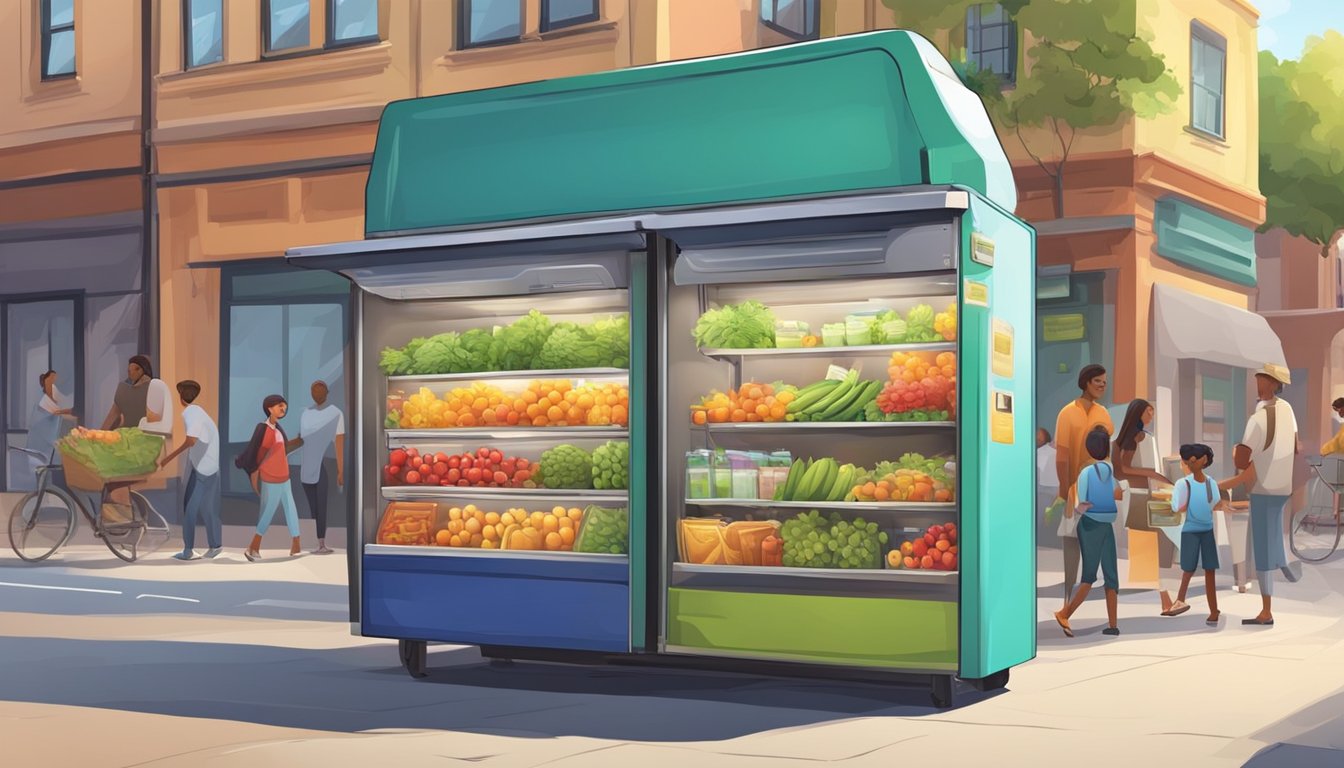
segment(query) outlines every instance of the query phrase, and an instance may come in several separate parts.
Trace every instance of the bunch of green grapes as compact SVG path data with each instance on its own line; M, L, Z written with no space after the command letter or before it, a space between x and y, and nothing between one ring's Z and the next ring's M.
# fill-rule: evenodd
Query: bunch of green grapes
M782 529L784 544L782 563L787 567L832 568L833 551L830 547L830 525L815 509L786 522Z
M838 513L832 513L829 518L822 518L819 512L812 510L786 522L782 529L784 543L783 564L787 567L866 569L881 568L881 550L888 540L888 535L878 530L878 525L859 518L852 522L844 520Z
M833 550L836 556L836 567L844 569L876 569L881 567L881 550L888 540L887 532L879 531L877 523L859 518L852 522L839 520L832 527L832 542L835 546Z

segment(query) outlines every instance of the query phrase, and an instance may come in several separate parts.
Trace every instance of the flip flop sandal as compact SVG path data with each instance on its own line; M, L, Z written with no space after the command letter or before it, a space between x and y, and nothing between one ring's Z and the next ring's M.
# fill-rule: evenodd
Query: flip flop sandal
M1270 619L1262 621L1257 618L1252 618L1248 619L1242 619L1241 624L1245 626L1274 626L1274 619Z
M1066 637L1073 638L1074 634L1067 622L1057 614L1055 616L1056 620Z
M1206 619L1206 625L1213 626L1218 626L1221 622L1221 614L1217 617L1211 617Z
M1167 611L1162 613L1163 616L1172 617L1181 615L1191 610L1191 606L1187 603L1178 603L1173 605L1172 608Z

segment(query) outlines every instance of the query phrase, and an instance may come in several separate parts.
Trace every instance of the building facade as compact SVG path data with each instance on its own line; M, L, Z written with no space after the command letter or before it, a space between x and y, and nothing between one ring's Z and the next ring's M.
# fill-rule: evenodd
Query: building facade
M145 206L148 174L143 130L146 114L142 67L145 16L139 0L0 0L0 29L6 30L6 65L0 73L0 376L0 428L7 446L25 446L30 419L41 395L37 377L50 369L58 371L57 388L85 423L102 424L131 355L150 351L154 334L152 245ZM32 462L7 450L0 472L0 491L31 489L34 479Z

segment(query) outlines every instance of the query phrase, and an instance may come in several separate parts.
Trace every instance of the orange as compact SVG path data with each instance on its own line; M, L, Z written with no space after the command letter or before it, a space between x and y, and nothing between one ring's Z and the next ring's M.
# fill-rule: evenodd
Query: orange
M482 531L483 539L488 543L498 539L499 537L499 531L493 526L487 526Z
M557 405L564 400L564 396L559 390L553 390L549 392L547 396L550 402L554 405Z
M697 410L692 413L692 423L698 425L704 425L707 421L707 413L703 410Z
M449 547L459 547L463 546L459 536L460 535L454 534L450 536L449 543Z
M554 515L546 515L543 519L543 531L549 533L558 531L559 527L558 518Z
M474 535L479 534L482 529L482 524L475 516L465 521L464 527L467 533Z
M502 516L496 512L492 511L485 514L485 523L492 526L497 525L501 522Z
M457 425L461 427L472 427L476 426L476 417L471 413L464 413L458 417Z
M452 534L446 529L438 531L435 538L436 544L439 546L449 546L452 536Z
M464 522L460 519L449 520L448 527L448 531L452 534L462 533L464 526Z
M471 536L469 546L473 547L480 548L484 539L483 535L478 533Z
M558 528L562 533L566 530L570 530L572 532L574 525L574 521L565 515L564 517L557 517L558 524Z
M562 523L571 523L571 526L562 526L558 533L559 533L563 545L572 545L575 539L574 529L572 527L572 522L567 519L562 521Z
M545 545L547 550L558 550L564 542L562 536L557 532L549 532L545 538Z
M545 414L550 421L560 421L565 419L566 412L557 405L552 405Z
M542 415L539 415L532 420L533 426L539 427L543 427L547 426L549 422L546 416Z

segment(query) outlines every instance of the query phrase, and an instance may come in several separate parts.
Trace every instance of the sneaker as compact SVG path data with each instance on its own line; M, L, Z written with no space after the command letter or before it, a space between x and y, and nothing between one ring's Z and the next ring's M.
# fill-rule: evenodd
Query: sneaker
M1120 635L1120 630L1116 627L1108 627L1102 630L1102 635L1112 636L1116 636Z
M214 547L216 548L211 548L205 553L204 557L208 559L213 559L223 552L221 547Z
M246 558L249 562L254 562L260 560L261 556L260 552L256 552L250 549L245 550L244 554Z
M322 546L312 552L312 554L317 555L326 555L333 554L334 550L331 549L325 546Z
M190 561L198 558L193 552L184 551L173 555L174 559L182 561Z

